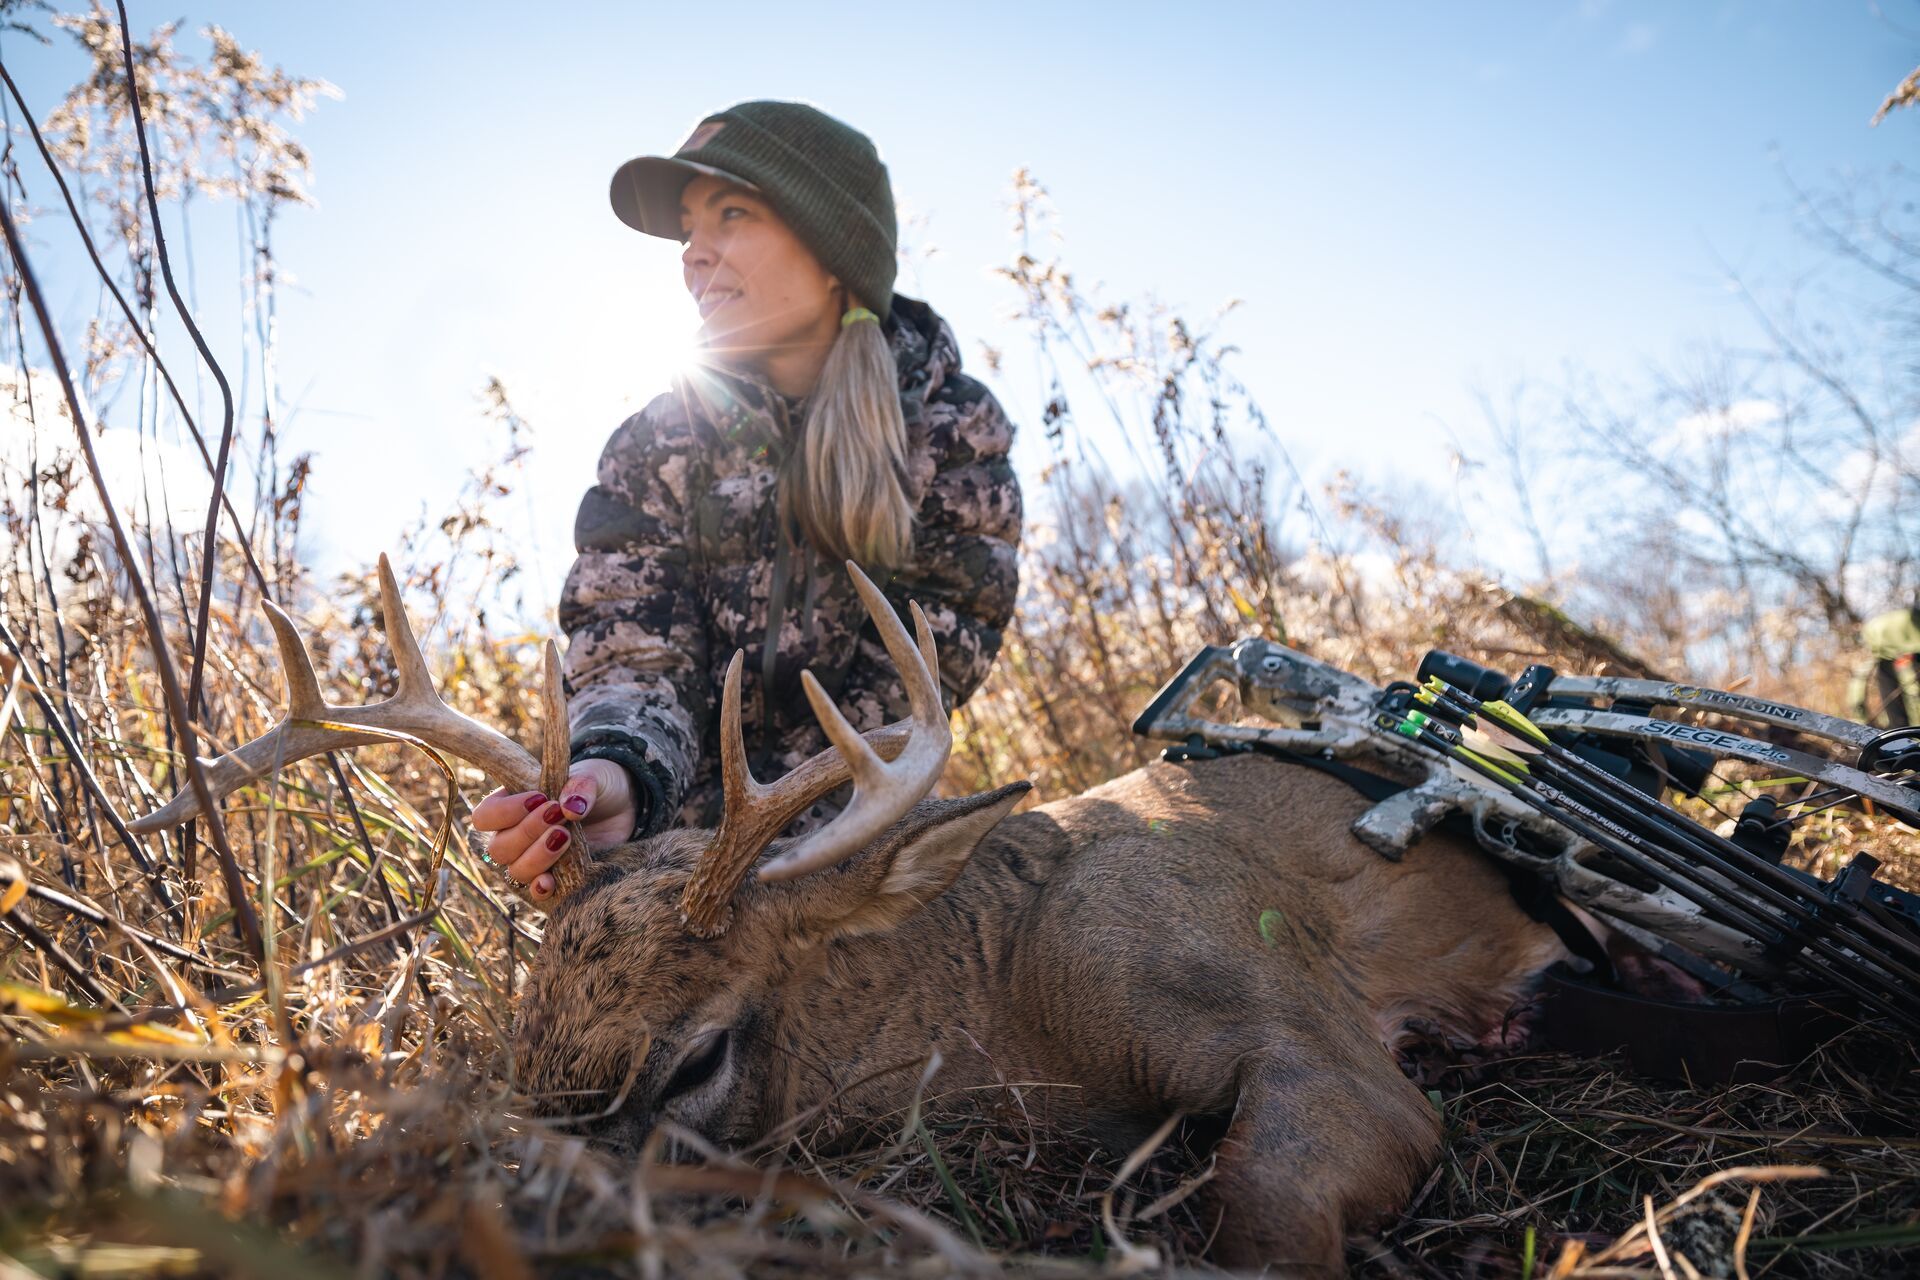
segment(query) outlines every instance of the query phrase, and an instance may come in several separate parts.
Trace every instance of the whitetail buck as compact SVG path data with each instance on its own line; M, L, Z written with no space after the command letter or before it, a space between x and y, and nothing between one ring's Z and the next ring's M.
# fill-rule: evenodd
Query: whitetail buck
M1347 829L1367 802L1329 776L1255 755L1146 767L1085 793L1008 817L1029 783L958 799L926 799L952 744L936 691L934 647L916 605L917 648L884 598L854 569L853 576L907 687L912 719L858 736L808 676L805 689L834 746L771 785L750 777L741 741L739 656L727 672L722 715L725 814L720 831L670 831L590 858L579 844L553 869L560 892L515 1017L518 1070L536 1106L630 1150L664 1117L721 1143L745 1144L830 1098L843 1116L898 1120L919 1080L911 1065L941 1053L934 1094L1029 1080L1051 1120L1081 1125L1124 1150L1177 1111L1223 1123L1210 1193L1219 1262L1308 1274L1339 1269L1344 1231L1400 1207L1437 1158L1442 1126L1427 1098L1397 1067L1394 1048L1417 1033L1465 1044L1499 1039L1507 1013L1564 949L1514 904L1502 875L1470 845L1436 834L1399 863L1370 852ZM541 786L543 769L523 750L439 704L382 560L383 601L402 691L375 708L327 708L293 625L269 604L291 687L290 718L400 729L479 764L512 790ZM287 723L212 766L216 793L297 756L372 737ZM792 818L851 778L855 797L835 821L799 841L777 838ZM550 651L545 791L554 795L566 769L564 713ZM192 816L190 799L144 821L147 828Z

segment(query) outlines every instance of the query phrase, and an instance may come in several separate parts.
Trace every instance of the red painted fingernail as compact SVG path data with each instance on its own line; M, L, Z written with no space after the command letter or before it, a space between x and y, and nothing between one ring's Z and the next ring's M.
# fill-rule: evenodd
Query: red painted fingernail
M547 798L542 794L535 793L529 796L524 802L525 809L530 812L538 808L543 804L547 803Z
M575 795L564 801L564 808L576 816L584 815L589 807L587 799L583 796Z
M570 837L569 832L565 829L557 829L549 834L546 840L546 847L552 851L559 851L566 845Z
M550 804L541 815L543 821L548 824L556 824L562 821L564 815L561 806L557 804Z

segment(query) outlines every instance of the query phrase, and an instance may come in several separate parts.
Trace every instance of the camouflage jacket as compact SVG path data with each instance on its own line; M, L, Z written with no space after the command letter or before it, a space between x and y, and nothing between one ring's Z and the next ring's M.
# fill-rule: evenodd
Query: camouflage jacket
M622 424L607 444L575 522L578 554L560 598L574 757L603 756L625 763L640 789L642 834L674 824L712 826L719 818L718 718L725 667L736 649L745 650L742 728L755 775L766 782L828 745L805 699L798 675L810 668L856 729L864 731L908 714L902 684L842 565L816 553L783 528L775 510L776 477L801 407L758 380L704 368L677 379L675 387ZM908 443L908 494L916 513L911 563L891 576L868 571L905 619L908 599L921 603L938 643L942 694L956 707L982 683L999 649L1017 595L1021 496L1008 456L1013 430L991 392L961 371L956 341L948 325L924 303L897 297L886 329L898 364ZM794 828L815 824L839 806L830 798Z
M1920 654L1920 606L1912 609L1898 609L1873 617L1862 627L1862 639L1874 659L1881 661L1892 661L1907 655Z

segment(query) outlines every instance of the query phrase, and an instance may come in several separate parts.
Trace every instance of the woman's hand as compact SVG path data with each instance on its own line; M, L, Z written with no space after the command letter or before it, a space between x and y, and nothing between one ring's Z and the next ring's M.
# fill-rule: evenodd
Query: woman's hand
M601 850L626 842L633 833L636 815L628 773L619 765L609 760L589 759L572 763L568 780L558 797L550 798L539 792L508 793L498 789L475 806L471 821L477 830L488 833L487 856L518 884L529 886L536 901L551 897L556 885L548 870L564 851L569 843L568 823L578 823L590 850Z

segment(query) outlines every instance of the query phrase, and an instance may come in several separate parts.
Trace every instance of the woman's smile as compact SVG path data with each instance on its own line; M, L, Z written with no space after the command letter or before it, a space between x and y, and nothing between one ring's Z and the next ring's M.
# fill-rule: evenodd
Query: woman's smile
M713 287L709 287L700 293L697 303L698 309L703 320L709 317L714 311L740 296L741 290Z

